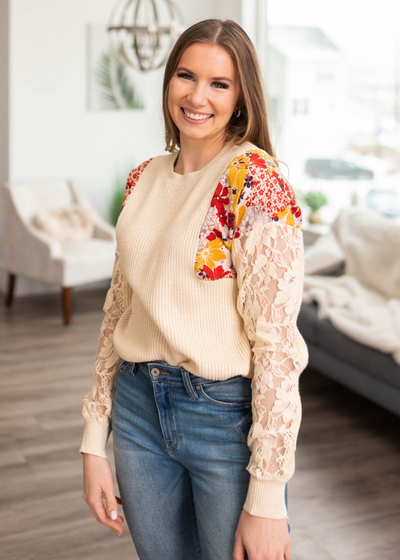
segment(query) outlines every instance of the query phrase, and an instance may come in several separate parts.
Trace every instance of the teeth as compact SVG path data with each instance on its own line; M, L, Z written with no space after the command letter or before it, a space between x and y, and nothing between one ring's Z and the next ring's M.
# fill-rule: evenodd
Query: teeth
M213 115L203 115L195 114L191 113L184 109L183 109L185 114L191 118L197 120L203 120L208 118Z

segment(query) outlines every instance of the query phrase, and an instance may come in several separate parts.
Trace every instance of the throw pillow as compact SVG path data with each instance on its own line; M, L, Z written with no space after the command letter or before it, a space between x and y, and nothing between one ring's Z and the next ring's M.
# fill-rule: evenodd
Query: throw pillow
M65 243L91 237L93 234L94 226L90 209L79 206L75 204L68 208L43 211L36 214L32 217L32 225L51 237L62 243Z

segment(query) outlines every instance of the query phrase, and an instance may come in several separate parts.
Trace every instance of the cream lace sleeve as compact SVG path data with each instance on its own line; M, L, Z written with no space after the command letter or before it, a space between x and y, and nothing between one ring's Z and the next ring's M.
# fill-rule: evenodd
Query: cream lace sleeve
M251 474L249 487L244 509L253 515L278 519L287 517L284 495L286 482L292 477L295 467L295 452L302 411L299 389L299 376L306 366L308 359L307 347L298 330L296 323L301 303L304 268L302 230L281 220L272 220L266 213L258 212L253 207L242 222L240 235L233 242L233 258L237 272L238 292L237 304L252 348L254 364L252 414L252 422L247 442L252 453L247 469ZM250 214L254 211L255 221L251 224Z
M123 271L118 248L115 253L115 258L110 288L107 293L103 309L106 314L101 325L98 349L96 357L91 389L89 393L84 397L83 402L82 414L86 421L80 452L96 455L107 458L106 451L106 445L110 434L112 430L111 413L115 390L114 383L119 371L119 367L121 359L114 349L113 338L115 328L119 320L131 302L132 290L125 278ZM121 212L122 212L128 198L133 191L143 172L152 159L152 157L131 171L128 176L122 199Z
M101 325L98 349L95 361L95 367L90 391L83 400L82 414L85 419L86 423L80 452L93 454L107 458L106 451L106 446L111 430L110 417L115 390L114 382L119 370L120 358L113 347L113 333L118 322L128 305L130 289L125 280L120 261L118 251L116 251L111 283L102 309L106 313Z

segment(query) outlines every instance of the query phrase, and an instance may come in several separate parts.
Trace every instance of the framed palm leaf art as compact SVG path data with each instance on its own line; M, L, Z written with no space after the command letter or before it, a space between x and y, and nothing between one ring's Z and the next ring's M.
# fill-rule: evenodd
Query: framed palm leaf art
M144 77L142 73L124 65L112 52L109 43L106 25L94 24L88 24L87 30L87 109L93 111L120 111L145 109L144 101L145 97L143 88L144 82Z

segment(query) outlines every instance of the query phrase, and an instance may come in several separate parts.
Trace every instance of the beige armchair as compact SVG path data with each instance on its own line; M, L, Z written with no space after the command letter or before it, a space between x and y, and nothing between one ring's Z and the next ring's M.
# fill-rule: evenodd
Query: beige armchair
M111 278L116 246L115 228L101 218L92 207L89 201L70 180L36 180L32 181L11 182L3 184L0 189L0 205L2 232L0 267L8 273L8 288L5 300L6 307L12 307L16 276L19 275L62 286L62 303L64 324L71 324L72 288L87 283ZM32 225L32 218L35 214L44 210L59 210L69 208L76 204L89 210L94 226L92 236L86 238L63 243L46 234Z

